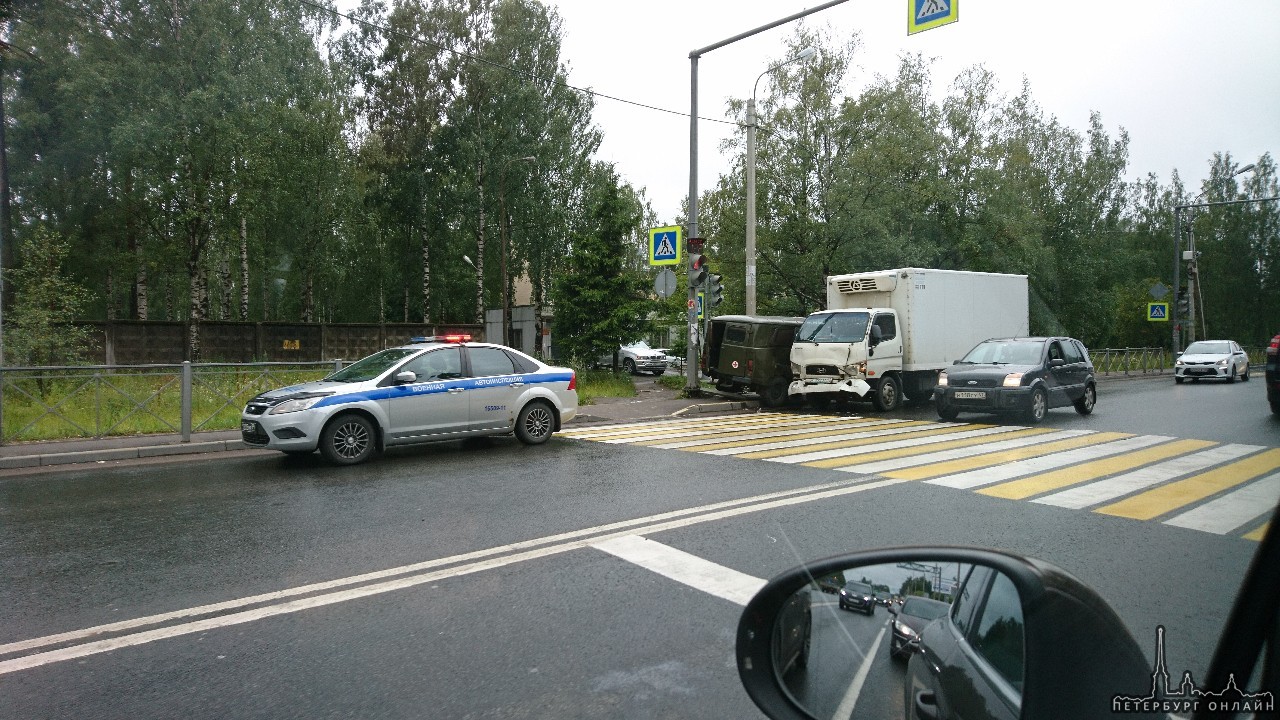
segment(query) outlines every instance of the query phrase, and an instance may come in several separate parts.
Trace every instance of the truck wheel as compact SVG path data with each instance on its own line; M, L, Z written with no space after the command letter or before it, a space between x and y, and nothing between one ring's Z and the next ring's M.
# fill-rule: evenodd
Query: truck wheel
M806 398L809 405L818 410L826 410L831 404L832 400L833 399L826 395L811 395Z
M879 411L883 412L897 409L901 402L902 397L900 385L895 375L887 375L880 380L873 392L872 398L873 406Z
M765 407L778 407L786 403L788 396L788 383L780 378L772 381L759 393L761 404Z

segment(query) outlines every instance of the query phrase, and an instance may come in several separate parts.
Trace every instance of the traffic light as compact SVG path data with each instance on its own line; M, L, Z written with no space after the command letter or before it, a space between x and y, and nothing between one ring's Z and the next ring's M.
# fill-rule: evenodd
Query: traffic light
M722 276L718 274L708 273L707 280L706 301L708 307L714 308L723 302L723 287L721 283Z
M1178 316L1184 318L1189 317L1189 310L1190 310L1188 293L1186 288L1179 288L1177 295L1177 308Z
M691 253L688 277L689 288L695 288L700 287L707 278L708 272L707 259L705 255L695 253Z

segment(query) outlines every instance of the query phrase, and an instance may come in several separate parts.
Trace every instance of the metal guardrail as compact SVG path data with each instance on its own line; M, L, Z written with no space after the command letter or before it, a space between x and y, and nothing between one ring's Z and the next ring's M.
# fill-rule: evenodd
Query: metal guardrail
M1172 355L1166 348L1147 348L1121 348L1095 349L1090 352L1090 357L1095 367L1095 372L1102 375L1119 374L1129 375L1134 374L1161 374L1172 369Z
M262 392L285 385L317 379L344 367L344 360L314 362L226 363L17 367L0 368L0 445L18 440L89 438L160 432L180 433L183 442L190 442L192 431L237 428L240 414L247 400Z
M1172 371L1176 356L1166 348L1118 348L1093 350L1090 354L1096 372L1103 375L1116 374L1132 375L1137 374L1164 374ZM1251 367L1264 366L1266 362L1266 347L1244 347Z

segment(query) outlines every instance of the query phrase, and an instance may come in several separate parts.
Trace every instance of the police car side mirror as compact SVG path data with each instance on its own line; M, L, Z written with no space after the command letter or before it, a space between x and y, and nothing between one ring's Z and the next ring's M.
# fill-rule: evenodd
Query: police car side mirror
M991 690L1006 700L1016 716L1092 719L1109 715L1117 696L1142 696L1151 689L1152 665L1117 615L1097 593L1057 566L1023 556L976 548L918 547L874 550L820 560L789 570L769 581L747 605L737 627L736 657L740 679L752 700L771 718L795 719L833 716L843 702L850 668L865 663L888 674L888 664L907 660L906 681L920 690L912 695L922 717L950 701L937 673L968 673L962 665L939 667L944 655L959 663L960 653L941 653L950 637L962 636L1005 680L991 680ZM817 578L832 578L903 589L907 597L878 642L884 623L876 620L875 611L817 591Z
M396 383L401 384L414 383L417 378L416 373L409 371L401 371L395 375L395 379Z

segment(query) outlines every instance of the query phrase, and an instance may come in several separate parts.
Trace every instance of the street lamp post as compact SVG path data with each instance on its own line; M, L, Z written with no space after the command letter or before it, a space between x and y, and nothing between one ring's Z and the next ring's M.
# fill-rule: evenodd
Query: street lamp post
M830 0L822 4L690 52L690 155L688 214L688 238L698 238L698 178L697 174L698 148L698 132L697 128L698 112L698 62L701 56L709 52L781 25L848 1L844 0ZM697 287L689 286L687 308L688 338L686 381L686 393L694 397L701 393L698 382L697 317Z
M505 205L506 175L507 170L513 162L535 162L537 157L531 156L509 159L502 166L499 191L500 212L501 249L502 315L502 345L511 346L510 333L510 320L511 312L508 268L509 240L508 236L509 232Z
M757 125L756 96L759 81L767 74L771 73L790 63L810 60L816 53L816 48L809 47L804 49L796 56L772 66L760 74L753 85L753 91L746 110L747 138L746 192L745 265L745 313L753 316L756 312L756 175L756 129Z
M1173 283L1175 300L1172 313L1172 331L1173 351L1175 355L1181 352L1182 347L1181 343L1182 337L1177 297L1181 287L1181 264L1183 260L1181 246L1182 236L1182 214L1184 210L1207 207L1215 205L1255 202L1263 202L1269 199L1199 203L1208 189L1197 195L1192 203L1175 206ZM1196 297L1199 292L1198 279L1198 257L1195 250L1193 231L1188 242L1191 264L1188 270L1188 311L1189 339L1194 341L1195 337ZM1232 173L1228 178L1232 178L1255 169L1255 165L1251 163ZM1189 221L1194 221L1194 213Z

